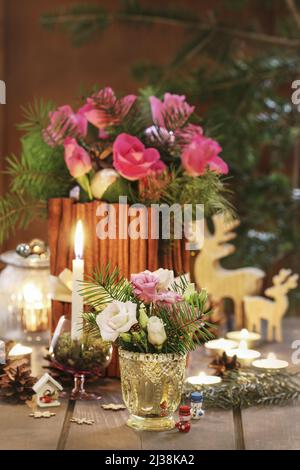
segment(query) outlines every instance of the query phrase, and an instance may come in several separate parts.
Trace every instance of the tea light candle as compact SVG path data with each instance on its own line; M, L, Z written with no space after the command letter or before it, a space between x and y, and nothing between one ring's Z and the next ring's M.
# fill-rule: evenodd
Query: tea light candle
M9 351L8 355L8 359L12 361L13 360L17 360L25 358L28 359L28 360L30 364L31 360L32 349L29 347L24 346L18 343Z
M191 384L192 385L213 385L217 384L221 382L221 378L216 376L208 375L207 376L205 372L200 372L198 376L192 376L187 378L187 382Z
M230 357L237 356L237 358L241 365L241 367L250 367L253 361L261 356L261 353L255 350L249 349L248 349L246 341L241 341L238 348L236 349L231 349L227 351L227 355Z
M5 342L1 340L0 341L0 364L5 364L6 362L6 355Z
M287 368L289 364L288 363L287 361L278 359L274 353L269 353L266 359L262 359L254 361L252 365L257 368L264 369L270 369L274 370Z
M229 349L236 348L238 347L238 343L234 341L222 338L217 339L209 341L205 343L205 348L208 354L212 356L213 355L221 355L226 351Z
M79 292L84 275L83 245L83 228L81 220L79 220L76 227L75 234L75 258L72 264L73 280L72 299L71 322L71 338L74 340L80 340L82 333L81 328L82 330L83 321L82 317L83 311L83 296Z
M249 332L246 328L243 329L239 331L232 331L227 333L226 336L228 339L233 340L239 342L244 340L247 344L248 348L252 348L257 342L261 340L261 335L257 333L253 332Z

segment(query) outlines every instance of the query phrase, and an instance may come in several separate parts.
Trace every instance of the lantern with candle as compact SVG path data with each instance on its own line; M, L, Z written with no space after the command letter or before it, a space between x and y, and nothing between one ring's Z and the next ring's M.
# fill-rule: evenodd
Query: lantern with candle
M74 376L74 387L71 393L71 399L99 399L97 395L86 392L84 386L86 376L100 376L111 360L112 354L112 347L110 343L94 337L85 333L83 324L84 300L80 292L82 288L82 284L84 280L84 261L83 257L84 247L84 233L82 221L80 219L76 225L74 241L74 251L75 257L72 263L72 284L71 307L71 319L61 316L53 335L49 351L52 356L53 362L56 367L70 373Z
M35 249L37 245L28 244L26 254L18 248L18 251L9 251L4 253L0 256L0 260L7 265L0 274L0 303L1 307L0 330L0 336L7 340L27 342L38 341L47 343L49 340L49 320L51 304L50 299L50 295L49 276L50 272L49 265L49 255L47 251L40 253L31 250L30 245ZM38 247L41 247L41 241Z

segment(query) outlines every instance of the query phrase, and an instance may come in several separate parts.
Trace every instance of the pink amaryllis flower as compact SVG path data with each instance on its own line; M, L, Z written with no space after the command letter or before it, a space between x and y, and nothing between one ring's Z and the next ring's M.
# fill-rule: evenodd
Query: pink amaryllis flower
M81 109L81 111L89 122L99 129L104 129L110 126L118 124L123 120L130 110L137 97L134 95L128 95L120 99L117 99L111 87L106 87L88 98L86 104Z
M121 133L116 139L113 145L113 163L114 167L125 179L133 181L141 179L149 175L154 169L160 160L160 155L157 149L151 148L146 148L141 141L137 138L125 133ZM160 165L160 169L162 169L162 165Z
M182 165L183 167L190 176L198 176L203 175L208 168L216 173L227 174L229 170L228 166L224 160L218 155L222 150L219 144L214 140L199 134L193 137L190 143L184 146L181 157Z
M71 175L75 178L79 178L89 172L92 168L92 164L91 159L88 153L77 143L76 139L68 137L64 141L64 147L65 151L64 156L65 162L69 170Z
M166 93L163 101L154 96L149 97L153 121L156 126L170 130L175 130L181 127L185 124L187 120L194 110L194 106L190 106L186 101L185 95L178 95L174 94Z
M76 114L73 110L70 105L65 105L60 107L56 110L49 113L50 122L47 128L43 130L43 137L46 143L51 146L62 145L66 136L81 137L85 137L87 133L87 127L88 123L86 118L80 109Z
M145 271L140 273L131 275L131 283L133 287L133 291L136 296L143 302L147 304L150 303L155 302L157 298L157 286L159 281L158 277L153 274L149 271Z

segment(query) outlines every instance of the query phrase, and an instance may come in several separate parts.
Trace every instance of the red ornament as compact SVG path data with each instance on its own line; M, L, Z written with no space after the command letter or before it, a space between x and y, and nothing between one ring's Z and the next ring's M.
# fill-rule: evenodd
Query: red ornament
M190 428L190 419L191 421L190 407L186 405L183 405L179 407L179 420L175 425L179 432L189 432Z

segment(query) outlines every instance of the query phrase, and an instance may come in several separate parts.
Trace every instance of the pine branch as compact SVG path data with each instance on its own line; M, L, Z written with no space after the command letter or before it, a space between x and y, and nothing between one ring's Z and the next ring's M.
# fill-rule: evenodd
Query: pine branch
M86 31L86 37L90 39L91 34L109 23L117 21L138 23L147 25L152 24L160 24L164 26L190 28L204 32L214 31L219 33L237 38L267 45L294 49L300 47L300 40L284 37L234 28L229 27L213 23L204 23L198 18L187 16L186 18L178 15L163 12L157 13L153 11L145 9L139 13L134 13L134 11L106 12L102 8L92 7L94 11L88 12L82 12L80 8L75 11L71 9L69 13L53 13L44 15L41 20L43 26L48 27L59 26L62 30L66 30L71 33L80 30L80 28L90 29L90 32Z
M243 369L227 371L224 376L223 382L213 387L207 387L204 391L205 396L204 401L206 408L220 408L224 409L239 408L244 408L262 405L266 406L275 405L285 405L300 399L300 390L299 373L280 372L276 371L272 372L267 371L263 372L252 369L244 370ZM196 388L186 382L186 394Z
M41 201L36 201L29 198L22 194L15 194L11 192L6 194L4 197L0 198L0 245L8 238L10 234L15 232L16 229L22 229L26 228L30 222L35 216L40 215L42 211L46 209L46 203Z
M21 108L22 112L23 112L24 122L18 125L19 129L28 133L31 132L41 131L47 126L49 118L49 113L55 109L55 105L52 101L45 102L41 99L35 99L33 103L29 103L25 108L25 106Z
M121 302L125 302L133 298L132 286L125 277L120 275L119 269L117 267L110 273L110 266L107 265L94 273L88 280L83 282L81 292L85 299L85 302L93 309L97 311L101 311L105 305L113 300L117 300Z

